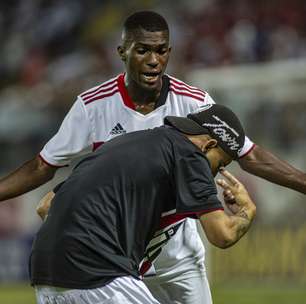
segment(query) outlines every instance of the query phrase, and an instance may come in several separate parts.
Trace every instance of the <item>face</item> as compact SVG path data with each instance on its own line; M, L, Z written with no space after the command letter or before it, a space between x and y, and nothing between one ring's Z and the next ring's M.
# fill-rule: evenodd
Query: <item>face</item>
M232 159L227 153L223 151L223 149L218 146L217 146L210 149L206 152L206 156L210 163L213 175L216 176L219 171L219 170L221 167L225 167L231 163Z
M169 46L169 35L167 31L150 32L142 29L141 28L128 37L123 34L123 39L124 43L123 46L118 47L118 52L126 67L126 77L127 85L135 85L145 90L160 90L162 85L162 75L164 74L168 61L171 49Z

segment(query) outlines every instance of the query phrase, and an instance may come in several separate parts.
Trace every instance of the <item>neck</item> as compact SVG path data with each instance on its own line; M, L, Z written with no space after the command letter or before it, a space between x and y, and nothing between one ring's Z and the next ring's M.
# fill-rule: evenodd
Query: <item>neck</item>
M144 105L152 104L155 105L160 95L162 84L162 80L160 84L160 85L157 89L153 90L147 90L141 87L134 81L126 75L125 80L125 85L129 95L135 104Z
M195 135L189 135L185 134L186 137L196 146L203 152L204 152L203 140L201 136Z

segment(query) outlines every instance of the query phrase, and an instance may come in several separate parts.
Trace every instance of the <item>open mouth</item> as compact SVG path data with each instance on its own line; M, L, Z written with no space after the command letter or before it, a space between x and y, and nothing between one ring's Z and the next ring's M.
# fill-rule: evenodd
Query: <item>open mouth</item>
M141 74L143 75L143 76L145 80L149 82L153 82L157 81L157 80L159 77L160 73L158 72L146 72Z

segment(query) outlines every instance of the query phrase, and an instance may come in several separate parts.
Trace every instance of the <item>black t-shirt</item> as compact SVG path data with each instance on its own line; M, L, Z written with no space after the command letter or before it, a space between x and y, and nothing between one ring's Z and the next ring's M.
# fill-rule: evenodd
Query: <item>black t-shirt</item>
M46 220L39 231L34 242L30 262L31 281L33 285L48 285L69 288L94 288L102 286L117 277L129 275L139 278L139 264L144 257L146 247L160 224L161 214L171 210L172 214L196 217L198 213L208 212L223 207L216 196L216 188L209 164L204 154L182 134L170 127L161 127L151 130L139 131L120 136L104 144L101 148L79 163L70 176L57 191Z

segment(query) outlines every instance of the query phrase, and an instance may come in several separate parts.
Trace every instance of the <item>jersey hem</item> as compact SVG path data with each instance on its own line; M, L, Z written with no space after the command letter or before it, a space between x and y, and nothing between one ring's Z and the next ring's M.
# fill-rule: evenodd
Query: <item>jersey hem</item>
M58 165L52 164L45 159L40 153L38 156L45 164L46 164L51 167L56 168L60 168L67 167L70 165Z
M254 142L250 149L243 154L244 155L239 156L238 160L239 159L240 159L246 156L255 148L256 144Z
M93 289L102 287L108 284L114 280L120 277L129 276L131 276L139 280L140 280L140 278L134 274L130 273L126 273L122 274L118 274L117 276L111 277L107 280L102 282L100 281L94 284L81 284L69 282L56 281L45 279L32 279L31 282L31 286L40 286L45 285L53 287L63 288L70 289Z
M207 272L204 264L204 267L200 269L199 268L195 268L191 270L190 269L186 269L182 270L176 272L172 270L166 271L160 274L159 273L152 275L146 276L145 275L143 279L144 283L153 284L160 284L167 283L178 282L183 279L200 278L206 278L207 280Z
M198 218L204 214L206 214L212 212L217 211L219 210L224 211L224 208L222 207L217 207L219 208L214 208L202 211L197 213L197 216Z

